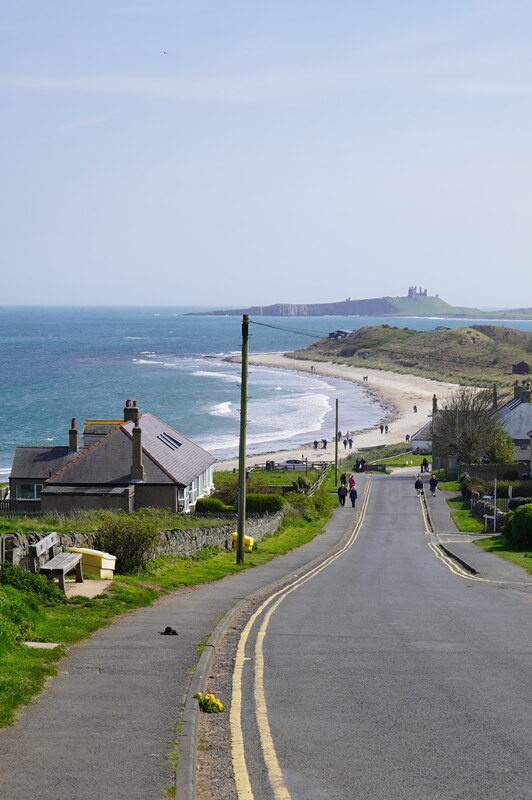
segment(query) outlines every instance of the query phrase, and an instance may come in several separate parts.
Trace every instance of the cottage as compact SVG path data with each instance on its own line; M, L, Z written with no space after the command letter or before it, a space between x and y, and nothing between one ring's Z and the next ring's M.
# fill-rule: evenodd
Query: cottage
M344 338L348 336L351 332L351 331L341 329L337 329L339 330L332 331L328 333L328 338L330 339L334 339L339 340Z
M528 432L532 427L532 417L531 386L529 381L520 383L516 381L514 388L514 397L499 409L498 415L503 428L511 436L514 443L514 457L516 461L528 460L532 458L530 437Z
M522 361L512 364L512 374L529 375L529 363Z
M101 508L130 511L144 507L160 507L173 511L193 511L197 498L211 494L213 487L212 466L216 458L202 448L149 413L141 414L136 402L127 400L123 419L101 420L87 420L84 427L84 441L80 443L76 419L72 418L68 446L60 447L17 446L10 476L11 510L37 510L63 512Z

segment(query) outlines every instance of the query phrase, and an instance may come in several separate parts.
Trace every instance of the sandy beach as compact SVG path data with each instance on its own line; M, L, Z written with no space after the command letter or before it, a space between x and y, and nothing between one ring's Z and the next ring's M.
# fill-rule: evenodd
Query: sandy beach
M378 426L353 433L353 453L357 448L405 442L405 449L409 449L405 439L407 433L411 436L427 422L432 412L432 398L435 393L440 403L457 388L456 384L447 383L420 377L372 369L364 369L328 362L316 362L294 359L280 353L250 354L249 364L310 373L312 365L314 374L358 383L380 400L384 408L382 422L388 424L388 434L381 434ZM312 443L292 449L251 455L246 459L249 466L263 463L267 458L277 462L289 458L306 458L310 461L334 461L334 430L322 432L328 440L327 449L314 450ZM238 458L217 462L214 469L232 469L238 466ZM340 441L339 457L346 452ZM236 355L229 360L240 361ZM363 380L364 374L368 376L367 382ZM417 414L412 410L417 405Z

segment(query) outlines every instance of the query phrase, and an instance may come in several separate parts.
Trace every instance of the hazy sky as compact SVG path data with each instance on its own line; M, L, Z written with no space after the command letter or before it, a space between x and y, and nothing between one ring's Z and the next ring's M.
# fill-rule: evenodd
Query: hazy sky
M422 285L452 303L485 306L532 306L532 92L532 4L527 0L447 0L443 2L396 0L223 0L20 0L4 4L0 23L1 181L1 262L0 303L164 304L237 306L278 302L310 302L404 294L410 284Z

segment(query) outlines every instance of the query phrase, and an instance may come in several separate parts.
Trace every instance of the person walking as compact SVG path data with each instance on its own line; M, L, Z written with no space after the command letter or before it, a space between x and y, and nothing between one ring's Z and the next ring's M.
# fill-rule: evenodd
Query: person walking
M385 424L385 434L388 434L388 429L389 431L388 425L389 424Z
M353 443L353 439L350 437L348 440L349 448L351 451Z
M340 476L340 481L343 486L346 486L347 482L347 476L345 472Z
M345 438L344 437L343 442L344 450L347 449L348 440Z
M429 485L432 497L436 497L436 490L438 483L439 482L437 477L433 474L432 474L429 480Z
M349 490L350 490L357 484L353 475L351 475L348 482Z
M362 457L360 460L360 470L361 472L365 472L366 470L366 460Z
M346 497L348 493L345 485L341 484L338 488L337 492L338 494L339 502L340 506L345 506Z
M417 492L417 496L419 497L424 495L424 485L420 475L418 475L415 482L414 487L415 488Z
M354 485L350 489L349 493L349 497L351 501L352 507L354 510L356 502L357 498L357 491Z
M421 463L422 469L421 471L427 473L429 472L429 463L427 458L425 456Z
M384 426L381 422L380 429L381 434L383 434L384 430Z
M317 450L318 448L318 441L316 440L314 440L313 446L314 444L314 449Z
M360 460L361 459L357 458L354 465L355 471L357 474L360 470Z

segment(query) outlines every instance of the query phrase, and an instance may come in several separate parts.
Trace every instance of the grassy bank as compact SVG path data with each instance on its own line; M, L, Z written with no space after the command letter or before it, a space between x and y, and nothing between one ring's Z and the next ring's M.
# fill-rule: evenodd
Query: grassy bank
M452 510L450 515L458 530L462 532L466 532L477 533L484 532L484 521L482 517L471 510L469 502L460 496L448 498L445 500Z
M310 508L305 499L293 501L301 503L301 510L293 509L285 518L278 532L265 538L253 553L247 553L244 565L237 565L234 552L228 552L221 548L207 547L191 558L180 558L176 556L161 556L152 560L142 572L132 576L117 576L108 592L93 599L53 597L46 606L28 589L0 585L0 727L14 723L18 709L29 702L43 687L48 676L57 674L58 663L65 653L67 646L87 638L98 629L128 610L149 605L157 598L169 592L215 580L266 563L272 559L304 544L323 532L324 525L337 501L335 496L322 492L316 507ZM55 642L62 646L54 650L30 649L23 644L23 639L44 642Z
M508 542L503 533L497 536L489 537L474 541L475 544L488 552L494 553L505 559L525 568L528 572L532 573L532 551L528 549L517 548Z
M342 340L322 339L289 355L295 358L331 361L363 368L374 368L432 378L443 381L489 387L495 380L501 385L511 386L514 377L511 372L510 364L523 360L528 362L532 341L532 333L495 325L475 325L468 327L438 330L422 331L385 325L366 326L352 332Z

